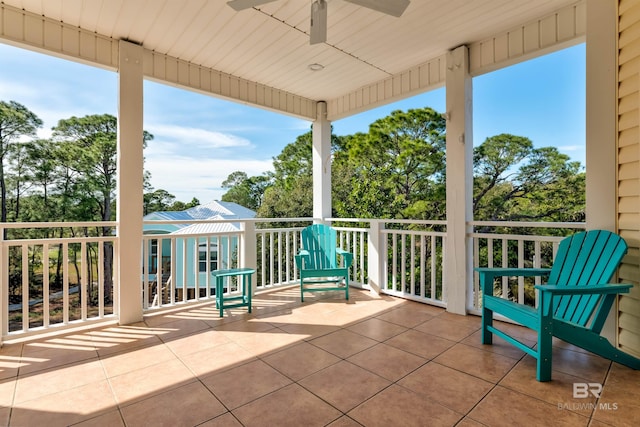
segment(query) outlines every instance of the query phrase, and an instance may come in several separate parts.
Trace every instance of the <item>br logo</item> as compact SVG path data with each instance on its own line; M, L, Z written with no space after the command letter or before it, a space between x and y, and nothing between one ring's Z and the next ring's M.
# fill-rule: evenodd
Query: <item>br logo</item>
M602 384L598 383L573 383L573 398L587 398L591 395L595 397L595 398L599 398L602 390Z

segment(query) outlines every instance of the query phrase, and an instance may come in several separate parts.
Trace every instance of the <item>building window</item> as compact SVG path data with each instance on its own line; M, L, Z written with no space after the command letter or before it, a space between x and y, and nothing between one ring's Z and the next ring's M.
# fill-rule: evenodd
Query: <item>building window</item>
M206 272L207 260L209 263L210 272L218 269L218 247L217 243L209 243L209 251L207 251L207 243L199 243L199 272ZM207 258L207 252L208 254L208 261Z

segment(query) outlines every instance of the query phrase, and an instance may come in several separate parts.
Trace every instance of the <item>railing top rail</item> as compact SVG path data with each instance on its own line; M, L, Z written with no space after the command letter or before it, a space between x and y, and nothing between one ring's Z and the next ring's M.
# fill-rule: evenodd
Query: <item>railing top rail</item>
M222 223L238 223L247 222L258 223L281 222L295 222L312 221L315 219L306 217L304 218L245 218L223 219L207 219L185 220L144 220L143 224L151 225L156 224L183 224Z
M565 238L562 236L535 235L504 234L494 233L473 233L471 234L474 238L500 240L504 239L512 241L520 241L518 240L527 241L552 242L558 242Z
M166 239L173 239L196 238L219 237L240 235L243 233L240 229L235 231L221 231L217 232L195 233L186 233L174 234L170 233L162 234L143 234L143 240Z
M83 243L81 242L89 243L112 242L118 241L116 236L77 236L75 237L51 238L19 239L5 240L1 243L8 247L14 246L29 245L53 244L68 243Z
M565 228L586 229L586 223L582 222L547 222L503 221L469 221L467 225L474 226L483 226L506 227L519 227L542 228Z
M448 233L444 232L437 231L417 230L404 230L386 229L381 231L381 233L386 234L409 235L418 235L437 236L446 237Z
M370 218L367 219L363 218L325 218L326 221L335 222L354 222L352 223L365 222L370 223L374 221L386 223L403 224L409 224L432 225L446 225L448 221L444 220L423 220L401 219Z
M117 227L119 222L113 221L84 221L82 222L10 222L0 222L0 228L14 229L27 228L31 229L36 228L58 228L63 227L67 228L78 227Z

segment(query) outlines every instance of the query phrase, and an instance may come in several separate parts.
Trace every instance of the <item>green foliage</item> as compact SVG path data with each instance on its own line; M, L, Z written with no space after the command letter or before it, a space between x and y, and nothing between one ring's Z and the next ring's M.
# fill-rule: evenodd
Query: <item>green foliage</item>
M257 210L262 203L262 199L264 191L270 183L270 177L267 175L252 177L248 177L246 173L241 171L237 171L230 174L222 184L222 188L229 189L222 197L222 201L233 202L250 209Z
M366 218L400 218L434 220L446 218L445 154L446 124L441 114L430 108L396 111L370 125L369 132L343 136L332 135L332 201L334 217ZM579 162L573 162L554 147L535 148L529 138L507 134L501 134L489 138L474 149L473 160L474 170L473 211L475 220L546 221L584 221L585 173ZM245 172L237 171L230 175L223 185L228 191L222 198L257 210L259 217L312 217L312 134L308 131L286 147L274 160L274 174L249 178Z

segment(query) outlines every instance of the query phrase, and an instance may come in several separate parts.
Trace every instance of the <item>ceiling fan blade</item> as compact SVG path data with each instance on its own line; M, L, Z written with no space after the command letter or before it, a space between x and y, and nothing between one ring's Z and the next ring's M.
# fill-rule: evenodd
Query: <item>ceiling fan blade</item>
M276 0L231 0L226 3L235 10L239 11L247 9L267 3L275 1Z
M310 39L310 43L311 45L325 42L327 35L327 4L326 0L315 0L311 6L311 16Z
M344 0L351 3L387 14L397 17L400 17L404 12L410 3L410 0Z

